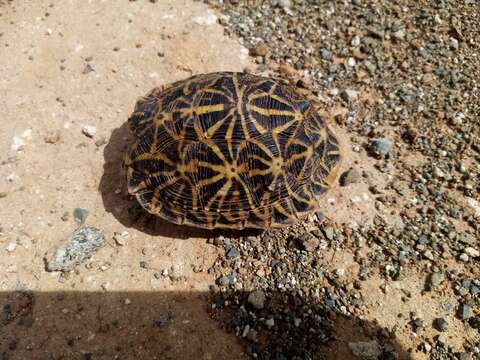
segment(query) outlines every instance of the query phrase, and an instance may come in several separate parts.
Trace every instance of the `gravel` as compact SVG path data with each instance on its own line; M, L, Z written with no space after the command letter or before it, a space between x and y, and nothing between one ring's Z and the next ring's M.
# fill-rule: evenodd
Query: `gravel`
M86 225L86 221L89 213L88 209L79 208L75 208L72 215L78 224L78 227L68 239L54 250L48 253L45 258L47 271L62 271L64 272L72 270L77 266L89 260L105 243L105 236L101 230ZM68 212L61 217L68 220Z
M56 249L52 256L46 257L47 265L47 269L50 271L67 271L71 270L76 266L85 262L91 258L105 243L105 238L102 232L95 228L83 225L81 225L66 242L65 244Z
M368 154L376 172L365 178L348 170L342 175L343 193L351 189L347 186L357 181L367 182L378 211L372 224L361 221L353 228L347 224L333 224L324 219L261 236L261 240L247 245L240 241L236 247L240 254L233 259L220 257L212 268L218 279L235 271L236 283L224 282L221 296L228 304L215 309L225 316L226 324L241 332L247 324L266 338L266 348L261 348L246 337L251 354L264 358L274 358L274 345L288 353L295 353L295 346L304 345L304 355L313 353L314 345L296 339L310 337L307 329L302 330L309 310L316 308L321 318L327 310L342 314L359 315L366 311L360 292L362 282L379 275L385 285L381 289L388 294L391 283L413 273L426 278L426 296L449 298L448 315L437 313L433 326L446 334L451 331L448 323L458 309L453 304L469 304L472 317L465 320L466 326L479 326L475 316L480 312L478 293L472 296L473 286L459 288L452 293L452 287L461 281L463 274L478 274L478 243L480 208L477 198L480 191L480 129L477 115L480 111L477 25L479 21L476 3L455 1L414 3L405 1L374 3L357 0L342 2L289 1L285 6L279 1L260 2L207 0L209 4L224 13L220 20L227 34L237 34L249 50L261 44L260 56L254 49L250 52L259 72L265 75L280 76L297 86L305 84L327 110L340 106L347 110L334 119L348 134L357 155ZM350 281L341 277L342 269L328 269L322 255L324 249L352 253L358 265L359 278ZM249 290L262 288L269 300L266 308L232 321L232 316L241 314L247 298L238 288L238 284ZM421 335L416 339L416 348L434 358L455 358L455 351L446 344ZM275 308L271 298L298 298L311 305L310 309L291 305L289 309L302 321L297 329L294 319L284 322L276 316L282 307ZM259 311L268 312L275 325L260 327L256 319L267 316ZM418 316L411 316L412 327L427 335L429 327L419 326ZM330 339L329 327L324 327L321 342ZM407 294L402 299L415 311L415 304ZM279 335L278 324L285 324L285 338ZM386 184L376 185L377 179L384 179ZM286 341L289 335L295 342Z

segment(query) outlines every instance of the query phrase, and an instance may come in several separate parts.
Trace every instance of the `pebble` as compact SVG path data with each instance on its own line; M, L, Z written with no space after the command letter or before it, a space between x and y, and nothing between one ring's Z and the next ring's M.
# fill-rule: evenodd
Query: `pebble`
M106 144L107 142L107 138L104 136L102 136L96 140L95 143L96 146L99 147Z
M226 256L228 259L232 259L238 257L240 254L237 248L236 247L232 247L227 251Z
M480 251L474 248L470 247L466 247L464 250L464 253L468 255L468 256L473 258L480 257Z
M127 241L128 241L129 235L128 231L122 231L121 233L115 232L114 233L113 238L116 244L120 246L122 246L126 245Z
M463 262L467 262L469 261L469 257L466 253L462 253L459 257L459 260Z
M79 208L75 208L73 212L73 216L76 221L81 225L85 224L87 218L89 214L89 212L87 209Z
M433 321L433 327L437 330L441 332L444 332L448 330L448 322L443 318L435 318Z
M291 0L277 0L277 5L284 9L290 9L292 7L292 3Z
M377 340L373 340L371 341L349 342L348 345L353 354L357 357L361 359L370 360L374 360L379 359L382 353L380 346Z
M346 89L341 92L341 95L344 100L348 102L351 102L358 99L359 93L358 91L351 89Z
M435 272L430 275L430 282L429 286L430 290L432 290L436 288L443 282L445 278L445 274L442 272Z
M389 140L382 138L375 138L370 140L369 145L369 149L371 154L377 156L385 156L389 154L391 149L392 144Z
M15 151L23 151L25 144L25 140L20 137L14 135L12 145L11 144L11 149Z
M266 326L268 326L270 328L274 326L275 324L274 318L270 318L265 321Z
M351 43L351 45L357 47L355 46L359 46L361 41L359 36L357 35L356 35L352 38Z
M47 134L44 138L44 140L46 143L53 144L57 143L60 139L60 133L57 129L56 131L52 131Z
M259 56L263 57L267 55L268 51L268 47L266 45L263 41L258 41L255 46L250 49L250 55L253 56Z
M213 241L214 245L219 246L223 246L225 243L225 238L222 236L217 236L219 237L215 237Z
M287 63L282 63L279 67L279 72L284 76L288 78L294 78L298 77L298 74L294 67L291 64Z
M6 251L12 253L10 252L14 252L17 246L17 244L15 243L9 243L6 248Z
M323 232L326 238L326 239L330 240L330 241L334 239L335 235L334 228L330 226L326 226L328 227L323 228Z
M356 168L350 168L350 169L346 171L341 175L339 180L341 186L347 186L354 183L358 183L361 179L361 175L360 174Z
M89 64L87 63L82 71L82 74L87 74L94 71L93 67Z
M321 57L325 60L331 60L332 58L332 52L330 50L323 48L321 50L320 48L320 53Z
M306 233L297 238L297 240L304 250L310 252L315 251L318 247L320 243L319 239L311 234L310 233Z
M222 277L218 279L218 284L222 286L226 286L230 284L230 278L227 276L222 276Z
M254 308L259 309L263 309L265 304L266 297L265 293L261 290L255 290L250 293L247 300Z
M450 38L450 48L453 50L458 50L459 46L459 44L458 40L454 38Z
M97 130L95 129L97 128L91 125L85 125L82 129L82 133L86 136L91 138L95 136Z
M415 318L412 323L415 331L419 330L420 329L424 328L424 323L423 319L419 318Z
M463 303L465 304L461 304L459 308L458 315L461 320L468 320L472 315L472 310L471 305Z

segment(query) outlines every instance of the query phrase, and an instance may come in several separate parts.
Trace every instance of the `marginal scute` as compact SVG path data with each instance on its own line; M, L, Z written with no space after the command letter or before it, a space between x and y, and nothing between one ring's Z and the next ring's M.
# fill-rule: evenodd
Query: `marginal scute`
M136 139L125 159L128 189L147 211L175 223L207 228L258 228L263 229L291 224L321 206L321 198L329 189L336 179L341 156L339 143L332 129L328 127L328 114L319 111L314 103L291 87L279 81L247 74L226 72L199 75L153 90L138 101L128 123Z

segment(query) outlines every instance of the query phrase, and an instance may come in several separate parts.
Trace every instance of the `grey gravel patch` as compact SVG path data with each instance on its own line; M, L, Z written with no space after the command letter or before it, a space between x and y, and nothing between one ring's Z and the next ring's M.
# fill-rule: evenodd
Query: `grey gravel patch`
M67 271L71 270L76 266L85 262L91 258L105 243L105 238L103 232L93 227L82 225L76 230L66 243L58 248L51 257L46 259L48 271Z

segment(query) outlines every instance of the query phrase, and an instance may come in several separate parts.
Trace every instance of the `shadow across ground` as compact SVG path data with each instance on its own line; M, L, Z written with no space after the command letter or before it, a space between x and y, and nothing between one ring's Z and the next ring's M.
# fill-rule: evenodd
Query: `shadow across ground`
M267 295L263 310L254 309L246 300L249 294L242 292L230 293L240 301L229 304L220 304L218 294L191 292L47 292L16 291L0 293L0 359L196 359L249 359L254 352L261 359L357 359L350 351L347 343L374 340L378 345L379 359L408 359L407 353L377 325L353 318L348 318L325 311L324 304L312 305L306 300L285 292ZM233 334L237 325L243 333L247 324L251 324L249 334L242 338ZM275 316L275 323L270 327L266 326L262 316ZM296 317L302 319L302 323L292 326L289 322Z

